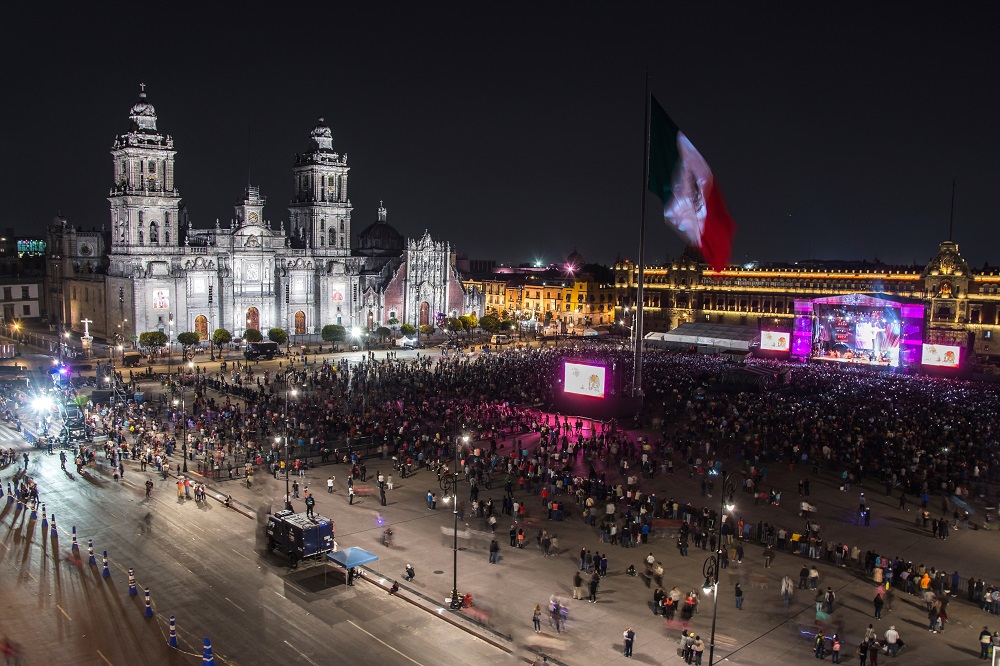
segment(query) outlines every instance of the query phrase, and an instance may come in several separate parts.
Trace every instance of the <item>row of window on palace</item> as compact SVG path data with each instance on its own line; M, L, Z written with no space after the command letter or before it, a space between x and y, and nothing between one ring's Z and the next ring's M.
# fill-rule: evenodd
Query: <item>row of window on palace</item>
M3 301L9 301L17 299L22 300L32 298L30 295L30 287L26 286L18 287L3 287ZM15 296L15 294L19 294L19 296Z

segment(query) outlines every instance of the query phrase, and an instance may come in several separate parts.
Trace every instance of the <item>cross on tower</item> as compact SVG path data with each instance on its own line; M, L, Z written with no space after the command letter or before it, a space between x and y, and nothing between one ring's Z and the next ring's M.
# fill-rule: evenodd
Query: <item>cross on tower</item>
M142 93L144 93L145 85L144 83L140 83L140 88Z
M89 324L94 322L93 321L88 319L81 320L81 321L85 326L85 332L84 337L90 337L89 334Z

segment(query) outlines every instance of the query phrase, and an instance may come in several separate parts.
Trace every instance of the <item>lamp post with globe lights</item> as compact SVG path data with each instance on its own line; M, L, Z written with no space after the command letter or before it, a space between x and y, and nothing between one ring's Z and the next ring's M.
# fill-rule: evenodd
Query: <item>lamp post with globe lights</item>
M703 567L703 573L705 580L703 591L707 594L713 592L713 605L708 666L714 665L714 658L718 597L718 588L723 550L723 526L727 513L732 513L735 508L734 495L736 487L736 479L723 471L718 473L722 476L722 489L720 501L720 514L716 525L717 539L716 551L705 560Z
M443 501L451 503L454 520L453 535L453 587L449 603L451 610L459 610L462 606L462 600L459 595L457 584L458 525L459 517L457 493L458 483L459 451L469 442L469 435L456 435L454 446L454 468L449 473L443 474L439 483L444 495Z

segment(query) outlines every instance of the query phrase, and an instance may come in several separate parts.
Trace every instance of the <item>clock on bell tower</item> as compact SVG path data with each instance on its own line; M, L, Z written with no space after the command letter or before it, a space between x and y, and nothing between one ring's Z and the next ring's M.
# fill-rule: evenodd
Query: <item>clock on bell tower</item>
M237 204L235 208L236 216L240 226L251 225L262 225L262 210L267 200L259 194L259 189L255 186L247 186L245 199Z

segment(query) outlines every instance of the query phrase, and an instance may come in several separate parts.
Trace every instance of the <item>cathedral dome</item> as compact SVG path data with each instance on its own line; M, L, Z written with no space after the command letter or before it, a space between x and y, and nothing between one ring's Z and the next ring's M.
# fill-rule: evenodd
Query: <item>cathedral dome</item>
M567 266L572 268L572 270L580 270L584 264L584 260L583 256L575 250L568 256L566 260Z
M360 253L367 255L399 255L404 249L404 238L397 230L386 222L387 212L381 202L378 211L378 220L361 231L358 237L358 248Z
M139 101L131 107L129 116L131 121L131 131L156 131L156 113L152 104L147 101L143 85Z

